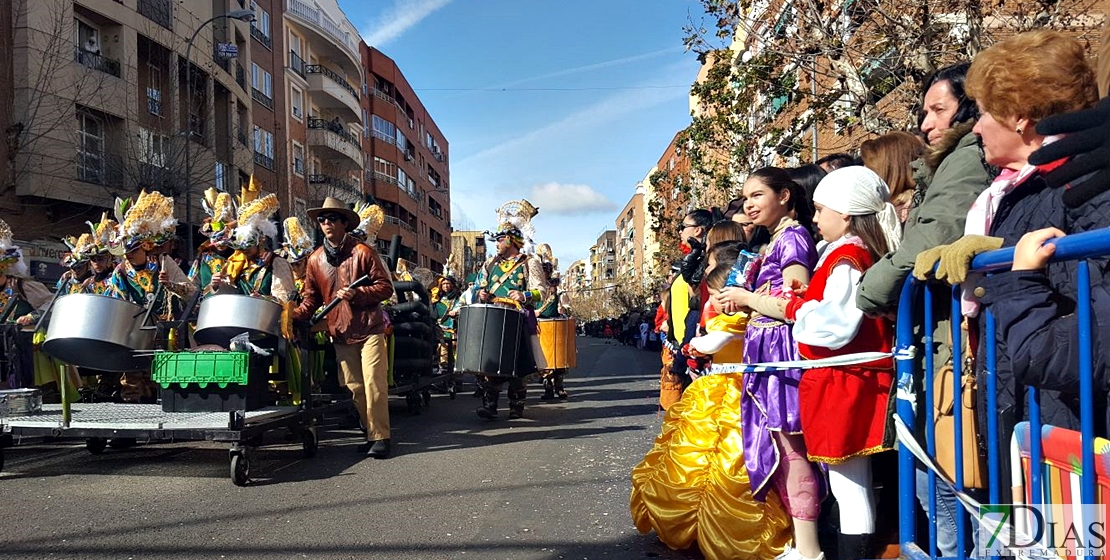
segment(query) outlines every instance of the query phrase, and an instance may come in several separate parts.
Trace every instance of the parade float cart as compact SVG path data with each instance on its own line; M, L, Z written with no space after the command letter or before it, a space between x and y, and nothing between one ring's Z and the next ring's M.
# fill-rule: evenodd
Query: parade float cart
M148 311L129 302L91 294L73 294L57 298L43 348L66 363L106 372L119 372L150 368L152 381L162 386L161 404L100 403L42 404L39 398L0 394L0 471L3 464L3 448L27 437L84 438L89 453L102 454L111 440L132 439L147 441L209 441L229 444L230 476L236 486L249 482L251 451L262 443L265 433L281 429L300 439L305 456L312 457L317 452L317 423L324 415L347 409L347 401L333 402L301 391L289 406L275 406L276 399L268 390L268 373L275 359L243 351L193 351L170 352L154 350L160 327L148 324ZM252 347L275 348L279 364L284 362L286 341L278 335L276 316L258 308L264 300L242 296L213 296L201 303L196 333L210 345L228 347L235 333L247 333ZM306 372L301 371L300 387L309 388ZM240 324L244 316L255 317L252 324ZM62 401L69 400L63 387Z

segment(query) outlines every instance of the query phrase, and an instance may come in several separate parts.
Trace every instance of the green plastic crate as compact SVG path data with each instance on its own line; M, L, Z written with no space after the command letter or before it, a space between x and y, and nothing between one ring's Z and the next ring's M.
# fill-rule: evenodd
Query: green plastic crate
M249 353L243 352L156 352L150 378L164 388L168 388L173 384L177 384L183 388L189 384L197 384L201 389L210 384L215 384L221 389L233 384L244 385L248 384L249 360Z

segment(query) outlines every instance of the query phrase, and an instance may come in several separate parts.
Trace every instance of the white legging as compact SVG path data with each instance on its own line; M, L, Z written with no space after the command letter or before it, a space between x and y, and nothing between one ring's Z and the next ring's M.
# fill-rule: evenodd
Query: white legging
M839 507L840 529L841 534L855 535L870 534L875 531L875 504L871 489L871 461L869 455L850 459L843 463L828 466L831 491L836 499Z

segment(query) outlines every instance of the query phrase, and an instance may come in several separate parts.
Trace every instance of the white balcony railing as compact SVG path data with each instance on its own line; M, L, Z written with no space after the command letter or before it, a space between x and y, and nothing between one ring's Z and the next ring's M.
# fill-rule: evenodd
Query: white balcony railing
M325 34L329 36L338 44L345 48L354 61L362 61L357 42L352 36L351 32L344 30L342 26L334 21L322 10L312 3L301 0L286 0L286 12L314 26Z

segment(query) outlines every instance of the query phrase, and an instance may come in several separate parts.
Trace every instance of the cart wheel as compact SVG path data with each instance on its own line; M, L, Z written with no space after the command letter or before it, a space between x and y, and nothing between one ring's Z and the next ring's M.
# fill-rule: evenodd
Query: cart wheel
M86 447L89 452L94 455L99 455L103 453L108 443L106 438L100 437L91 437L86 439Z
M431 400L431 395L429 390L425 389L421 394L422 404L425 407L429 407Z
M303 456L306 458L312 458L316 456L318 451L318 442L316 433L314 428L306 428L302 433L302 444Z
M249 480L249 461L245 455L241 453L232 453L230 463L230 473L232 482L237 486L246 486Z

